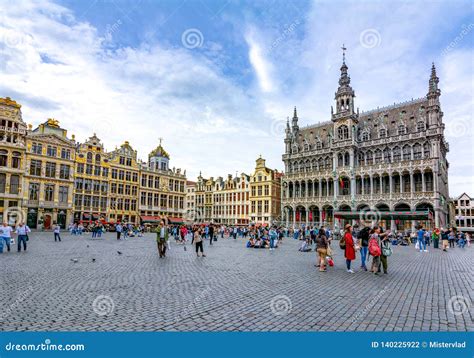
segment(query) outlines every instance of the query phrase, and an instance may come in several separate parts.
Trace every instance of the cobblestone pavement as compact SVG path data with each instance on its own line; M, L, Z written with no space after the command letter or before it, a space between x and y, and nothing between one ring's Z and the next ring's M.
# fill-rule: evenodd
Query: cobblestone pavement
M100 240L92 240L89 236L73 237L64 232L62 242L54 242L51 233L33 233L27 252L17 253L15 248L12 252L0 254L1 277L0 316L0 330L13 331L41 330L82 331L153 331L157 330L244 331L464 331L473 329L473 309L474 245L464 250L456 248L447 253L433 249L426 253L417 253L413 247L394 247L394 253L389 259L389 274L378 276L359 270L357 257L355 274L346 273L342 250L334 247L336 266L321 274L315 266L315 252L303 253L297 251L299 242L287 238L277 250L245 249L243 240L220 239L212 246L205 242L206 258L197 258L192 247L187 244L187 251L172 241L170 251L165 259L159 259L153 235L118 242L113 233Z

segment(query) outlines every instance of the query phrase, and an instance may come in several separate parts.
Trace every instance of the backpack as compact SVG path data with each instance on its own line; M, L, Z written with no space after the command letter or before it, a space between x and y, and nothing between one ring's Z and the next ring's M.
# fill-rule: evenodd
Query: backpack
M387 242L383 244L382 250L382 254L387 257L392 255L392 250L391 246L389 242Z
M346 246L345 235L343 235L339 241L339 245L340 249L345 250Z
M378 244L377 239L373 238L372 237L369 241L369 244L368 249L371 256L377 257L381 255L381 250L379 245Z

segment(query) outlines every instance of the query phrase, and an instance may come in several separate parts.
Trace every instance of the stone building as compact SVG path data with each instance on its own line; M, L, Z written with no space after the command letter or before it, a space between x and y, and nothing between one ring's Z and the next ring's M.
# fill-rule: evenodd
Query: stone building
M26 144L27 126L22 118L21 105L7 97L5 98L0 98L0 222L8 222L20 220L24 220L25 212L22 208L23 196L23 183L26 161Z
M170 158L169 154L165 151L161 143L148 155L148 162L140 162L140 186L139 191L140 199L139 206L141 223L157 224L165 216L170 224L184 223L186 191L185 193L186 174L184 170L183 174L180 169L169 169L169 162Z
M95 133L83 143L77 145L75 168L74 203L74 222L89 222L99 220L104 221L108 221L108 207L109 197L112 188L109 187L111 166L108 155L101 141ZM117 194L117 186L115 184L113 195Z
M449 147L444 136L443 113L440 108L438 80L434 63L431 69L426 96L416 99L360 113L355 108L355 93L350 84L347 66L343 55L339 84L335 97L335 109L331 108L331 117L329 121L300 128L296 107L291 122L287 122L283 160L286 172L282 185L282 203L284 219L289 225L298 225L303 223L324 224L340 227L346 222L355 222L361 220L380 221L388 228L401 230L410 229L419 222L429 226L443 226L447 225L448 172L449 165L446 157Z
M453 200L455 213L454 219L455 219L454 225L459 231L474 233L474 199L467 194L463 192L460 196Z
M27 218L26 222L30 228L42 227L49 230L55 222L64 229L73 219L74 164L76 152L76 140L67 138L67 130L60 127L58 120L49 119L33 130L29 130L26 137L27 145L26 160L27 170L24 176L24 186L23 201L24 207L27 212Z
M230 173L225 180L220 176L214 183L212 195L213 196L212 200L213 204L212 211L212 222L217 224L234 225L249 225L249 210L250 178L247 174L243 173L239 176L233 177Z
M250 179L250 221L257 224L269 224L276 223L280 224L281 220L281 179L282 173L279 172L266 167L264 159L260 157L256 161L256 165L255 170Z

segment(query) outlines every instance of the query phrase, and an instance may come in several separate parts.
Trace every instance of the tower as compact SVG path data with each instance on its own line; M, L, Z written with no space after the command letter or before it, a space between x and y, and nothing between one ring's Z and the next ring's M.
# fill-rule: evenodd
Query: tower
M430 78L429 81L429 89L427 94L428 104L427 112L428 118L428 126L429 128L441 125L442 119L442 113L440 110L440 103L439 98L441 94L439 87L438 89L439 78L437 77L436 70L434 63L432 65Z
M298 121L297 110L295 105L294 110L294 112L292 120L292 129L294 136L299 130Z
M333 116L333 121L340 117L354 114L354 100L355 94L350 84L350 77L348 74L348 68L345 62L345 51L346 49L343 44L342 48L343 52L343 61L342 65L340 69L341 72L339 80L339 86L337 92L335 93L336 107L336 112Z

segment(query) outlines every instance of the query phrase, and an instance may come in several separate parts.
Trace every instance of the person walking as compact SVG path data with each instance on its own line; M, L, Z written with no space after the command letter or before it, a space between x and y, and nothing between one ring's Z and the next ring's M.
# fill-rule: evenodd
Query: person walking
M417 237L417 242L419 246L419 251L422 252L428 252L426 248L425 235L425 230L424 230L422 225L420 225L418 226Z
M325 272L327 271L326 264L326 259L328 252L329 245L329 241L327 237L326 238L326 233L323 227L321 227L316 238L316 250L318 254L319 258L318 262L319 270L321 272Z
M380 229L377 225L370 231L369 242L369 254L373 257L372 260L371 272L375 274L373 275L378 275L378 270L380 263L381 250L380 243L380 236L379 238Z
M434 249L438 249L439 248L440 230L437 228L436 227L433 231L432 236L433 243L433 247Z
M57 241L61 242L60 231L60 227L57 223L53 223L53 227L54 239L55 243Z
M390 232L386 232L379 234L381 251L380 260L380 261L377 272L380 273L381 271L381 267L382 265L383 269L384 274L388 274L388 257L392 255L392 250L390 240Z
M15 233L16 233L18 237L17 238L18 241L17 246L17 251L21 253L21 244L23 244L23 248L25 252L27 249L28 233L31 232L31 231L28 226L24 225L24 223L20 222L17 227Z
M121 238L122 233L123 229L122 225L119 223L118 222L115 226L116 236L117 240L120 240Z
M212 225L209 226L209 231L210 245L214 244L213 243L214 237L214 226Z
M354 273L354 272L351 268L351 261L356 259L355 246L354 241L352 235L352 225L348 224L345 226L343 239L345 240L345 250L344 248L345 253L347 272L350 273Z
M3 243L4 241L7 247L7 251L10 252L11 248L10 247L11 244L12 234L13 229L5 222L3 222L3 226L1 227L0 228L0 253L3 253Z
M162 221L161 221L156 233L157 233L157 245L159 256L159 258L164 258L166 257L166 253L167 243L169 237L169 233L164 222Z
M202 231L200 228L196 228L194 232L193 233L193 238L191 243L193 244L194 243L195 245L197 257L200 257L199 252L200 251L202 255L202 257L205 257L206 256L203 251L203 242Z
M454 229L455 228L450 228L449 231L448 239L449 243L449 248L453 248L455 247L455 243L456 235Z
M361 260L361 268L365 271L367 271L366 260L367 262L368 248L369 236L370 228L368 227L364 227L359 231L358 238L360 248Z
M270 251L273 251L275 248L276 247L276 243L278 239L277 231L276 231L275 227L272 227L269 231L270 247Z
M449 230L444 230L442 227L441 230L441 234L442 244L442 248L444 252L447 252L447 250L449 246Z

